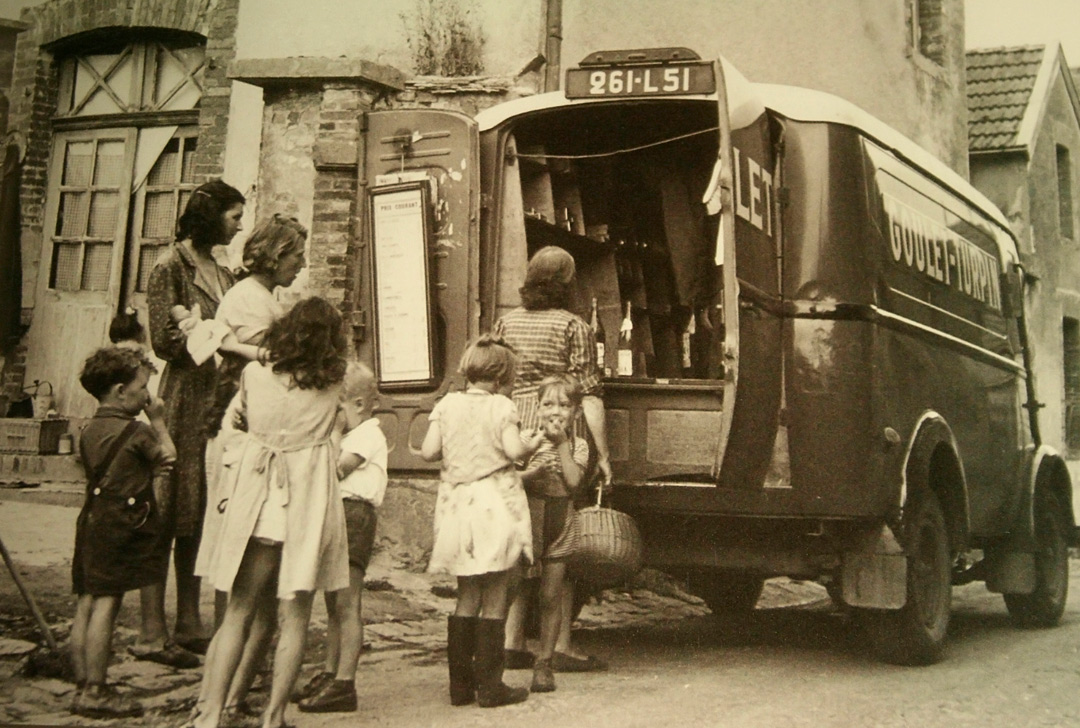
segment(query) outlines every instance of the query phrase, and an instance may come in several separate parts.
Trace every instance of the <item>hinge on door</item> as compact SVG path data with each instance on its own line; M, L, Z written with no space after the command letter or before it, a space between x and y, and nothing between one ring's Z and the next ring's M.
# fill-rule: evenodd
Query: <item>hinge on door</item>
M353 333L353 339L357 342L363 342L366 338L366 331L367 327L366 316L366 311L362 309L351 312L350 323Z

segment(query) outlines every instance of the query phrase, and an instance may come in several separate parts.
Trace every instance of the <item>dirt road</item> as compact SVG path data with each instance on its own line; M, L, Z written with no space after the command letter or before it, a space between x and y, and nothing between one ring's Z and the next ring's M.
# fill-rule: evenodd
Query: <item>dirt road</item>
M1042 631L1020 631L1011 626L1001 598L976 584L954 590L954 617L949 650L943 663L925 668L902 668L881 664L863 650L860 637L844 614L831 608L820 586L782 581L770 582L755 614L744 620L716 620L701 604L661 581L638 584L655 588L608 593L584 609L576 636L586 648L611 662L609 673L557 675L557 692L532 697L524 704L498 709L450 708L446 693L445 616L453 604L444 584L418 573L419 565L391 562L384 553L374 566L364 610L372 649L362 659L358 683L362 706L357 714L306 715L290 710L288 719L300 726L467 726L656 728L660 726L729 726L741 728L977 726L981 728L1080 725L1080 562L1073 560L1072 599L1060 628ZM21 564L61 637L65 635L67 576L59 524L70 514L54 506L0 504L0 533ZM175 726L181 723L194 693L199 671L176 671L130 660L122 651L133 635L135 599L128 599L112 677L151 707L147 718L123 725ZM21 676L22 657L0 658L0 724L74 724L63 708L69 687L61 681ZM0 575L0 636L33 639L33 630L6 575ZM316 615L304 671L317 670L323 616ZM34 542L15 536L19 531L41 533L51 522L53 537ZM527 686L531 672L507 672L507 683Z

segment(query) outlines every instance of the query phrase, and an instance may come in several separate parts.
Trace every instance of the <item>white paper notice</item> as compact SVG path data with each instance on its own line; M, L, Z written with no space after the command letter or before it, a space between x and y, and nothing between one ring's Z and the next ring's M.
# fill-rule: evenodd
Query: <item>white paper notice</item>
M425 238L423 197L419 188L379 194L374 197L373 209L377 324L380 379L385 382L425 381L432 377L432 363L430 359L428 285L426 270L427 243Z

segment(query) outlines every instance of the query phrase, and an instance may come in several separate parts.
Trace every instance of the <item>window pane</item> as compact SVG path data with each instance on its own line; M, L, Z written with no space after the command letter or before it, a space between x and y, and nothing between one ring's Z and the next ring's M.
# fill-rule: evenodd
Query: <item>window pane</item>
M183 165L181 175L181 183L194 183L195 179L195 153L197 149L197 140L194 138L186 138L185 143L183 157Z
M125 155L125 143L121 140L99 141L97 151L97 162L94 175L94 184L98 186L118 187L123 178Z
M80 237L85 234L88 215L88 208L89 196L83 192L65 192L61 194L55 234L61 237Z
M137 278L136 283L136 291L143 292L147 291L149 277L160 253L165 246L161 245L153 245L144 243L140 249Z
M81 286L82 290L108 290L112 251L112 246L108 244L94 244L85 246L85 253Z
M80 278L79 264L80 244L69 244L59 243L54 246L53 255L51 288L62 290L78 290Z
M89 237L113 240L115 236L118 216L119 194L114 192L95 192L93 195L90 213Z
M176 228L177 215L174 205L174 196L172 192L161 192L151 193L146 194L142 238L170 238L174 235Z
M204 57L204 49L200 47L167 50L159 47L157 55L157 74L153 96L155 104L167 109L194 109L201 97L201 88L191 81L193 71L199 67ZM202 74L200 70L194 77L200 78Z
M66 186L84 186L89 184L92 165L93 142L76 142L67 144L66 149L62 184Z
M179 194L179 198L177 214L177 221L184 210L185 210L191 195L191 191L185 190L181 190Z
M147 185L154 186L176 183L179 163L179 152L180 140L174 137L168 143L152 168L148 176Z

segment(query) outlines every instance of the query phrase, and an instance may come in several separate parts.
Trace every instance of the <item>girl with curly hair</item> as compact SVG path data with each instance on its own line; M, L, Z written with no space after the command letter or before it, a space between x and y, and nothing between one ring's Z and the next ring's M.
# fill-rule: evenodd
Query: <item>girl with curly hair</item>
M219 725L228 687L238 666L262 591L276 580L280 634L275 654L271 692L263 717L263 726L280 726L299 669L315 590L339 590L348 586L349 573L344 513L336 475L334 448L331 443L346 364L346 345L341 316L327 300L315 297L299 301L290 312L270 325L263 342L263 355L243 368L237 392L224 416L222 428L236 429L239 422L247 434L234 466L238 474L225 502L216 551L209 566L209 577L216 589L229 593L229 600L205 668L202 703L191 723L200 728Z

